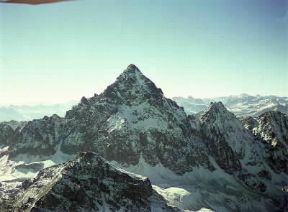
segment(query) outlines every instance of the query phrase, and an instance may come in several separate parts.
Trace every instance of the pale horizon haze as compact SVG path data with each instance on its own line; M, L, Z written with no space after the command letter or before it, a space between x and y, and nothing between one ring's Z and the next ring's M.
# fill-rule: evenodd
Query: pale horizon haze
M253 95L269 95L288 96L288 0L245 0L241 1L221 0L143 0L139 1L125 0L76 0L74 1L40 5L8 4L0 4L0 105L51 104L66 102L72 100L78 100L83 96L89 97L101 92L116 79L129 64L134 64L164 92L165 96L219 97L247 93Z

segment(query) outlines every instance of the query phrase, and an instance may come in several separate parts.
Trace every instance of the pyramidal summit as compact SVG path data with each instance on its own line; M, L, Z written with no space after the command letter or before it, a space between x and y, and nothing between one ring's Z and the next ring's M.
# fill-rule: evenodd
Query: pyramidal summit
M23 122L0 122L0 211L158 211L288 211L288 129L288 119L286 114L278 111L268 111L259 116L239 118L226 108L222 102L213 102L201 113L188 115L175 101L165 97L162 91L132 63L118 76L115 82L110 85L100 94L90 98L82 97L79 103L66 112L64 117L54 115Z

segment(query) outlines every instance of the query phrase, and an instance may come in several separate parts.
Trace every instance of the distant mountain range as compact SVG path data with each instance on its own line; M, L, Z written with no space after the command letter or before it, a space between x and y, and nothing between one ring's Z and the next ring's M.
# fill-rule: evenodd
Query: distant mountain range
M0 122L13 120L16 121L29 121L29 120L42 118L45 116L50 116L54 114L56 114L63 117L65 114L67 110L71 109L72 106L78 102L76 101L70 101L68 102L59 104L35 105L18 105L0 106Z
M0 211L142 211L196 211L205 208L214 211L287 211L288 207L288 119L287 115L279 111L269 111L253 117L238 117L228 110L222 102L211 102L203 112L190 116L174 101L164 96L163 92L134 65L129 65L119 77L101 93L90 98L82 97L79 103L66 112L64 117L53 115L25 122L0 122ZM249 98L248 102L254 102Z
M179 105L183 107L185 111L189 114L195 114L205 110L208 108L211 102L216 102L221 101L229 111L233 112L236 116L258 116L265 112L270 111L278 111L283 113L288 114L288 97L270 96L259 96L261 95L254 96L246 94L243 94L238 96L230 96L213 98L209 98L177 97L171 98Z
M232 96L212 98L206 98L180 97L175 97L171 98L179 105L182 106L187 114L195 114L200 113L208 109L211 102L216 102L221 101L229 111L233 112L236 116L251 116L255 117L265 112L270 111L278 111L283 113L288 114L288 97L270 96L259 96L261 95L254 96L243 94L238 96ZM18 121L28 121L34 119L42 118L45 116L50 116L56 114L61 117L65 116L66 111L72 108L78 101L70 101L65 103L60 104L46 105L20 105L0 106L0 122L13 120Z

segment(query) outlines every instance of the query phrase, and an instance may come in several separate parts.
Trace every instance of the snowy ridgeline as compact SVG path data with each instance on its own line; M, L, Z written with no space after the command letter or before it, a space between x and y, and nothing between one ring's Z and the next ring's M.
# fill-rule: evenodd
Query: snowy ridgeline
M97 211L111 212L115 210L114 206L118 204L120 205L117 211L146 211L142 204L144 196L140 198L140 206L133 208L135 201L139 201L139 196L148 195L146 189L151 189L152 193L146 197L148 197L149 206L147 211L157 212L174 211L183 211L188 208L191 209L186 211L197 211L208 212L212 209L203 208L203 198L208 194L201 190L201 183L194 187L190 183L203 181L203 177L207 178L207 183L212 180L212 176L207 175L207 171L201 168L193 173L188 173L182 176L178 176L168 169L160 165L153 167L145 162L142 157L137 165L133 166L123 167L114 160L110 163L93 153L83 153L77 156L67 155L58 150L53 156L48 158L42 157L34 157L27 155L19 155L15 164L7 164L7 159L2 157L0 164L1 166L0 191L6 191L0 195L3 200L8 199L14 199L13 204L15 208L20 208L24 206L31 209L33 207L37 208L37 204L42 206L50 203L46 196L53 195L56 193L54 198L58 198L57 193L62 194L63 202L70 201L69 189L74 189L77 194L80 185L74 185L75 177L81 180L83 189L91 182L90 178L95 182L90 185L91 192L86 187L86 192L94 193L97 192L97 196L92 196L90 201L95 202L98 197L100 198L95 205L83 204L82 200L79 202L74 202L80 209L85 211L85 207L93 207ZM136 192L127 187L132 179L135 179L131 182L135 187L139 183L139 188L136 188L138 193L135 200L126 202L127 198L131 198L130 193ZM53 199L58 203L52 206L49 206L51 210L59 210L69 206L66 210L70 210L72 206L59 204L59 200ZM111 206L112 197L116 194L123 197L119 201ZM106 186L105 190L98 190L99 180L103 182ZM140 187L145 186L147 179L147 175L152 183L151 188ZM216 204L221 204L221 197L213 198ZM40 164L45 168L39 171L35 167ZM218 173L219 177L226 178L225 173ZM16 189L20 190L15 197L13 193ZM8 148L2 148L0 152L4 152ZM125 191L128 196L122 196ZM93 186L98 188L93 190ZM94 180L97 176L98 180Z
M145 180L147 176L152 184L152 190L164 198L168 206L176 207L182 211L201 211L205 212L214 211L221 211L225 212L238 210L245 211L251 211L256 209L259 211L266 211L268 205L258 203L260 197L242 187L240 183L235 181L233 177L219 168L217 171L212 172L202 167L195 168L193 171L180 176L159 164L155 166L148 165L142 157L137 165L121 165L115 161L109 162L110 166L120 171L119 172ZM59 174L63 168L57 168L57 164L63 163L69 159L73 161L76 156L68 155L58 150L53 156L47 157L35 157L28 155L19 155L16 160L15 164L7 163L7 157L2 157L0 161L0 166L1 184L0 189L12 190L22 185L21 181L34 178L38 178L39 169L34 165L41 164L43 168L54 167L57 180L62 178ZM46 185L50 185L50 180L45 178L37 184L36 190L31 189L27 190L27 194L23 193L23 202L28 201L28 196L31 197L38 194L39 186ZM156 198L152 196L151 211L168 211L163 209L161 205ZM111 211L108 203L104 203L102 208L106 211ZM2 148L0 152L4 152L7 148ZM87 176L89 177L89 172Z

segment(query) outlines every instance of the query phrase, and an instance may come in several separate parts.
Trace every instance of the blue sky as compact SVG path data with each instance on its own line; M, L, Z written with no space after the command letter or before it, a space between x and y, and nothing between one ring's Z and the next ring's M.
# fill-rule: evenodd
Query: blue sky
M88 97L100 92L108 85L131 63L135 64L164 91L166 96L185 96L206 97L241 94L241 93L288 96L288 35L287 0L244 0L240 1L224 0L120 0L75 0L75 1L34 6L28 5L0 4L0 104L15 104L54 103L77 99L84 95Z

